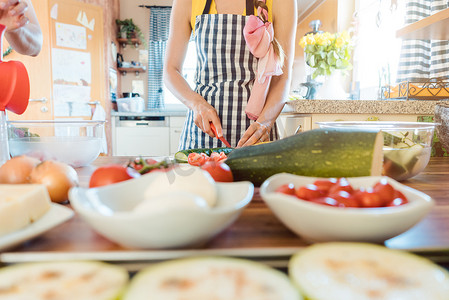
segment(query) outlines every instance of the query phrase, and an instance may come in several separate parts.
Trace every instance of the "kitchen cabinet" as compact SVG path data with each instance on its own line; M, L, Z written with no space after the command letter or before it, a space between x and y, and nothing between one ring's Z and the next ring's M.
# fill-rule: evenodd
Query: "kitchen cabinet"
M447 8L434 14L419 21L410 24L400 29L396 32L396 37L406 39L426 39L445 40L449 40L449 8Z
M116 156L167 156L174 155L178 150L179 140L186 116L146 115L145 113L139 116L135 115L125 116L112 116L112 154Z
M178 150L179 142L185 120L185 117L170 117L170 155L174 155Z

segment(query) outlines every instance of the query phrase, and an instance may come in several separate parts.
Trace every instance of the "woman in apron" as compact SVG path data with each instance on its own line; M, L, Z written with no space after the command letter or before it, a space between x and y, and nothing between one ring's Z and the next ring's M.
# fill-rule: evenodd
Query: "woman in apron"
M230 143L232 147L242 147L277 138L276 120L282 109L288 94L294 51L296 23L296 0L269 0L256 3L252 0L174 0L166 55L164 81L166 85L178 99L189 108L180 141L179 149L212 148L225 146L215 136L211 129L210 123L215 124L218 136L224 136ZM273 78L268 81L263 102L253 88L258 79L259 58L252 54L257 52L252 45L250 34L257 34L256 29L265 30L272 22L274 29L274 36L285 54L285 62ZM195 77L196 89L192 91L182 75L182 68L188 44L193 30L198 59ZM249 101L260 106L256 113L249 113ZM272 36L268 30L258 36ZM250 100L252 91L255 99ZM250 23L255 26L248 29ZM250 17L257 14L258 18ZM266 54L264 59L270 55Z

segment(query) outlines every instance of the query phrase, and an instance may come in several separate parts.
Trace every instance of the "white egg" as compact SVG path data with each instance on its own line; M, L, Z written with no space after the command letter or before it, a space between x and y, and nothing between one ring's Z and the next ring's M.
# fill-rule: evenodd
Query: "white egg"
M136 213L146 213L150 212L155 213L169 211L174 209L185 208L197 208L209 210L210 209L209 205L205 199L197 195L193 194L189 192L181 191L168 191L168 192L154 197L150 199L145 199L132 210Z
M173 191L187 192L198 196L204 199L210 207L216 206L217 198L217 192L215 182L208 172L205 171L198 167L188 166L178 166L167 172L160 172L148 186L144 194L144 199L153 199L157 197Z

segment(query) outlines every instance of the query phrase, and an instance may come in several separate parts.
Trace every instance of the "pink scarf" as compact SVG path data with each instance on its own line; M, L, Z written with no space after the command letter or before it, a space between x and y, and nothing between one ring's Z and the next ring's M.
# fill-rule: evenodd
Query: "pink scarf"
M279 58L274 52L272 43L274 35L274 30L271 22L264 22L257 16L251 15L248 19L243 31L246 43L251 52L258 60L257 74L245 112L250 119L255 120L258 118L265 104L267 94L272 76L277 76L283 74L279 59ZM259 7L258 10L258 14L260 15L264 14L266 20L268 17L267 11Z

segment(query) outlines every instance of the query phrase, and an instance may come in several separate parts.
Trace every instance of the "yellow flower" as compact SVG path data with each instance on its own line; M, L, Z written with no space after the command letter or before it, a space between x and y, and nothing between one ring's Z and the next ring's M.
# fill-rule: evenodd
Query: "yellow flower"
M324 33L318 34L317 33L315 37L317 45L325 46L329 45L331 43L332 35L328 32L324 32Z

